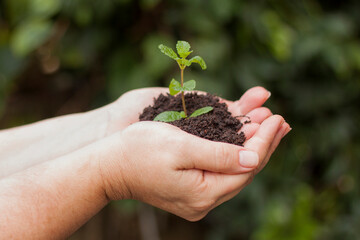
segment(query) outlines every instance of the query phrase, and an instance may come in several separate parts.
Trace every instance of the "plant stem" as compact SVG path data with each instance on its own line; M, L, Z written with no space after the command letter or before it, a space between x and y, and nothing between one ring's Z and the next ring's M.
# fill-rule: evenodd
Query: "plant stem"
M184 93L182 90L181 94L182 102L183 109L186 117L187 117L187 112L185 102ZM183 81L184 83L183 76L184 68L180 68L181 70L181 87L183 87Z

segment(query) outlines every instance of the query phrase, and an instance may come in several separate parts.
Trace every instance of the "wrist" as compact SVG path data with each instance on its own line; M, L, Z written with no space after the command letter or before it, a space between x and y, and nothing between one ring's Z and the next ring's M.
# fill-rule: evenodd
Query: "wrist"
M101 156L99 159L98 167L99 175L102 180L102 187L104 195L108 201L115 200L131 199L132 195L127 183L125 174L129 174L129 171L126 171L125 156L123 151L122 142L123 141L121 132L117 132L99 142L99 148Z

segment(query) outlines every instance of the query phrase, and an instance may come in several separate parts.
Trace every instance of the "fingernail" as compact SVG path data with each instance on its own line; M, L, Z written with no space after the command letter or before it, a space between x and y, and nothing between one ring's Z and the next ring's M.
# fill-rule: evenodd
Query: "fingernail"
M285 132L284 132L282 137L284 137L293 129L290 127L288 128L287 128Z
M239 159L240 165L244 167L249 168L257 167L259 162L259 158L257 153L255 152L243 150L239 152Z
M271 93L272 92L268 91L268 95L267 99L269 99L271 97Z

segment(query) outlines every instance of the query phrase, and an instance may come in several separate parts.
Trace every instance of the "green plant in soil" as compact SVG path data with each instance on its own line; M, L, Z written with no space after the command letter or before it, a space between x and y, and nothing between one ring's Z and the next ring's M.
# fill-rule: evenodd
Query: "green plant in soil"
M181 92L181 96L183 111L179 112L175 111L166 111L161 113L154 118L154 121L170 122L184 118L200 116L200 115L205 114L213 110L213 107L209 106L198 109L189 116L186 108L185 99L184 95L186 91L190 91L194 90L196 86L196 80L191 80L184 82L184 71L186 67L190 67L192 63L198 63L204 71L207 67L205 61L199 56L192 57L191 59L185 59L194 51L192 51L189 43L185 41L178 41L176 45L177 53L171 48L161 44L159 46L160 51L177 62L181 72L181 78L180 82L174 79L172 79L169 86L169 90L171 95L175 95Z

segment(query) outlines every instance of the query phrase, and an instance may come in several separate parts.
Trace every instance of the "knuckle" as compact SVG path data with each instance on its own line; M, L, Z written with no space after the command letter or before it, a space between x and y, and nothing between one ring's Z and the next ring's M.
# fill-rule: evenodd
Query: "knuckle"
M180 149L189 149L189 143L182 138L177 137L179 136L173 135L168 135L166 140L167 140L167 143L169 143L174 146L177 146L179 150Z
M272 114L271 110L269 108L265 107L261 107L262 110L266 116L271 116Z
M200 215L204 213L206 213L212 208L215 203L215 201L207 199L205 200L201 200L194 203L191 207L194 213L196 213L196 215Z
M261 137L254 135L256 136L254 136L250 139L253 144L257 146L265 146L267 145L269 140L267 139L263 139L265 138Z
M204 218L207 214L208 213L203 213L205 214L199 214L190 216L185 218L187 220L191 222L195 222L200 220Z
M232 157L230 151L227 151L227 150L223 144L221 144L216 148L215 153L216 151L215 158L215 163L217 168L226 168L231 166L232 161Z

